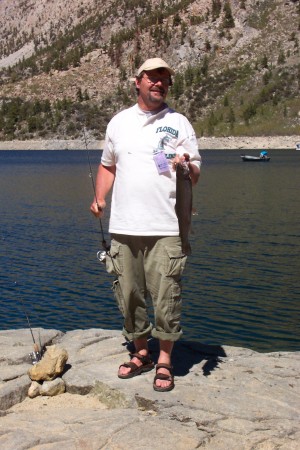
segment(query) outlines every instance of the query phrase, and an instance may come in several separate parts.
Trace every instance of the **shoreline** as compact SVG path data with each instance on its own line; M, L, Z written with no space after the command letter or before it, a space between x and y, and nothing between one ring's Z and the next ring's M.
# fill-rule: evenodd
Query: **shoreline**
M296 142L300 142L300 136L296 135L291 136L271 136L251 137L247 136L235 137L202 137L197 139L198 141L200 151L203 150L224 150L228 149L233 150L242 150L246 149L253 150L280 149L290 149L295 150ZM86 146L84 140L72 140L50 139L48 140L32 140L22 141L18 140L6 141L0 141L0 150L86 150ZM94 140L88 142L88 150L102 150L104 145L104 140Z

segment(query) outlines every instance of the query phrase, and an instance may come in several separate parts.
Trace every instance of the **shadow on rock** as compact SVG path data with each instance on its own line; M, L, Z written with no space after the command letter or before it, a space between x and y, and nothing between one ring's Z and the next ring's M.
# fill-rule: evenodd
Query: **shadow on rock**
M204 377L210 375L213 370L215 370L222 361L219 357L225 357L227 356L224 350L221 346L213 345L207 345L192 341L180 341L175 344L172 357L174 368L174 374L178 376L183 376L189 373L190 369L195 365L200 363L206 361L202 368Z
M68 372L72 367L72 365L68 363L66 363L63 371L61 376L62 376Z
M201 344L201 343L194 341L186 341L182 340L175 343L172 355L172 361L174 368L174 376L182 376L187 375L193 366L205 361L204 365L202 366L203 376L209 376L213 370L217 368L222 361L220 358L227 356L222 346ZM151 353L151 358L156 364L159 356L159 342L155 339L149 339L149 349ZM132 343L124 343L130 353L134 352L134 347Z

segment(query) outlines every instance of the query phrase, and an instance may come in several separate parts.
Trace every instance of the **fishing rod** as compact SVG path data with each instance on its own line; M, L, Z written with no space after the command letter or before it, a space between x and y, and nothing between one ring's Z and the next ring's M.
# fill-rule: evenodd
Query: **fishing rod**
M92 185L95 199L99 211L103 211L99 204L97 199L95 183L91 164L90 157L90 153L88 147L85 129L85 127L83 127L83 133L85 145L87 156L89 167L89 175L92 181ZM106 242L104 234L102 222L101 217L99 217L99 223L100 231L102 238L102 246L105 252L106 253L109 249L109 247ZM104 252L100 251L97 254L98 259L102 262L103 261L105 257Z
M106 257L107 255L110 259L114 268L114 269L116 273L115 262L113 258L110 253L110 245L107 245L104 235L104 233L101 219L99 216L100 233L101 231L102 241L102 246L104 250L100 251L97 252L97 257L100 262L104 264L105 264ZM85 127L84 125L83 129L83 133L85 145L89 167L89 175L92 181L92 183L94 195L99 211L103 211L99 204L97 199L95 183L90 159L90 154L87 142ZM122 292L122 290L120 284L119 283L119 287ZM135 329L135 325L133 325L134 331ZM113 282L116 283L117 279ZM135 331L133 333L135 336Z
M40 346L36 343L31 325L28 314L27 313L24 302L21 296L18 296L18 300L21 307L26 318L33 342L33 350L29 355L31 359L33 365L37 364L41 359L42 357L42 347L41 342L39 342ZM14 286L18 287L18 285L16 281Z

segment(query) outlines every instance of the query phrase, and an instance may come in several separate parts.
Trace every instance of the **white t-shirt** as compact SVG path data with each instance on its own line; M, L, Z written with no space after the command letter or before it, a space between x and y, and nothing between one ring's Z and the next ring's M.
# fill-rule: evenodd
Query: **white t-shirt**
M201 160L198 150L197 140L193 129L187 118L171 109L167 106L162 110L156 113L142 111L137 104L115 115L108 125L101 163L105 166L116 166L116 175L113 190L109 231L112 233L145 236L175 236L179 234L178 221L175 211L176 189L176 174L172 167L172 160L176 154L182 155L188 153L193 164L200 166ZM167 160L168 171L159 174L154 157L156 152L163 152Z

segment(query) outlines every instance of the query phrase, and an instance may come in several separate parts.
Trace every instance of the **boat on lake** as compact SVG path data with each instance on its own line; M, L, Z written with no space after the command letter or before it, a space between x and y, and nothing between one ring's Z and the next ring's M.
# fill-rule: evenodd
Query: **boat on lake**
M245 161L254 161L267 162L271 159L270 158L267 151L262 151L259 156L243 155L241 155L242 160Z
M295 146L295 149L300 151L300 142L297 142Z

